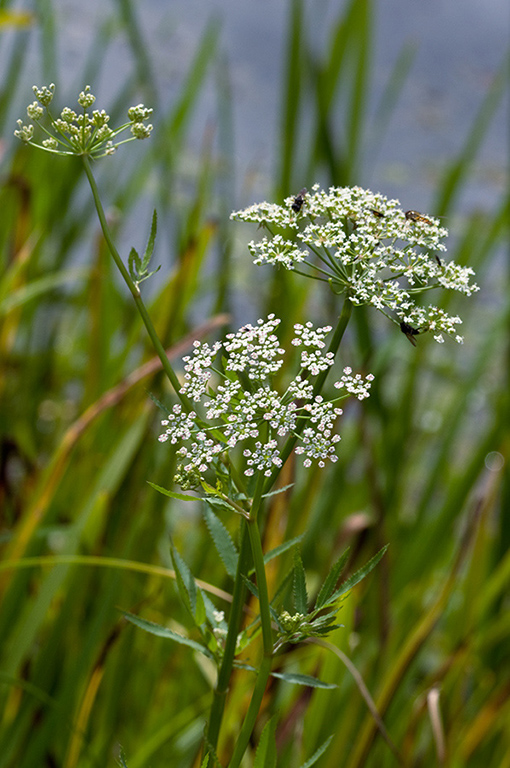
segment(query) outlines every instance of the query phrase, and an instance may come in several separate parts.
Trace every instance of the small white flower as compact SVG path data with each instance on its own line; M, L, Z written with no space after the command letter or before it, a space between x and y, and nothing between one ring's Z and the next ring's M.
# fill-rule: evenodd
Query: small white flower
M444 288L470 295L479 289L471 280L473 270L444 260L437 255L446 251L443 241L448 233L438 220L414 211L403 211L398 200L392 200L359 187L332 187L326 191L316 185L307 193L298 218L292 208L295 198L290 195L281 206L265 202L234 213L230 217L236 220L254 222L270 230L271 235L248 244L256 264L280 265L292 271L299 264L300 273L328 280L334 293L345 293L354 305L369 305L393 317L397 323L405 322L412 326L442 331L451 338L461 342L462 337L456 334L454 327L460 320L438 311L436 307L416 304L414 296L431 288ZM310 359L309 370L314 373L319 369ZM420 315L419 324L414 315ZM413 319L404 321L404 315Z
M205 423L196 412L186 413L178 403L162 423L164 430L158 439L162 442L183 442L177 453L181 460L175 478L184 488L196 485L225 452L240 448L244 461L243 473L249 477L259 472L268 477L283 464L281 449L285 440L299 434L296 454L303 456L303 465L308 468L315 460L321 468L327 460L336 461L335 447L341 437L335 433L335 423L343 411L321 395L313 396L313 384L308 378L333 365L333 354L325 351L325 339L331 327L313 328L311 323L295 326L294 345L302 346L301 363L307 374L297 374L282 394L273 388L272 377L280 370L285 352L280 346L276 331L281 321L270 314L266 320L259 320L256 325L246 325L235 333L227 334L225 341L212 344L194 342L192 355L184 357L184 383L181 391L205 411ZM339 385L344 387L345 396L352 394L360 399L367 397L372 375L363 378L346 367Z

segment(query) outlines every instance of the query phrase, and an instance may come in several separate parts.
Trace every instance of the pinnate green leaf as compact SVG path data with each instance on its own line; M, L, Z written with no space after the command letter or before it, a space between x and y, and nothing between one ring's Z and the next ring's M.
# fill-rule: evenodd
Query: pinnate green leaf
M153 254L155 242L157 231L157 211L154 209L151 224L151 228L146 248L144 254L142 262L142 269L145 271L148 267Z
M190 494L184 494L176 493L155 484L149 481L147 481L150 486L161 494L166 496L172 498L183 501L198 501L197 497Z
M181 644L189 647L197 651L210 658L214 658L207 648L199 643L176 632L169 628L141 618L126 611L122 611L125 618L130 622L147 632L154 635L173 640Z
M315 603L315 608L319 609L328 603L329 599L334 592L336 584L340 575L344 568L348 558L349 550L348 548L337 560L331 569L320 590Z
M265 726L262 732L256 753L253 768L276 768L276 742L275 738L276 722L276 717L272 717Z
M152 219L151 228L146 248L143 256L141 259L134 246L131 250L128 257L128 267L130 275L133 281L137 286L142 282L150 277L160 270L160 266L151 272L147 271L153 254L157 228L157 212L154 210Z
M368 575L382 558L388 548L389 545L386 545L362 567L348 578L333 594L328 601L333 602L348 592Z
M311 768L324 753L333 739L333 735L331 735L316 751L300 768Z
M219 518L206 506L204 512L205 521L219 555L225 566L226 571L230 577L234 578L237 570L238 555L237 550L228 531Z
M266 553L264 557L264 563L266 564L278 556L284 553L293 547L301 541L303 537L303 534L285 542Z
M319 679L312 676L296 673L284 673L272 672L271 676L281 679L288 683L301 685L309 687L325 689L333 689L339 687L335 684L327 683Z
M294 570L293 589L295 610L299 613L306 615L308 607L308 599L306 587L306 577L301 557L297 549L294 555Z

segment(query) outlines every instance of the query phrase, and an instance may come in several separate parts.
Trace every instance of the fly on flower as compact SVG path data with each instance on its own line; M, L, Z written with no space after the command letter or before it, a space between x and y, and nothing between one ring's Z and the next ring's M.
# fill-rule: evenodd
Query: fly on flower
M304 203L307 190L306 188L303 188L294 199L294 200L291 206L292 210L296 213L299 213Z
M434 289L456 290L468 296L479 290L471 280L473 269L441 260L446 247L443 241L449 234L435 217L428 217L418 211L402 209L398 201L359 187L333 187L321 191L319 185L314 185L309 193L286 197L283 206L264 202L233 213L230 217L240 221L253 222L266 229L264 237L248 242L248 248L256 264L266 264L298 271L300 275L327 283L336 296L343 293L354 306L370 306L393 318L405 319L420 333L430 329L436 342L443 343L443 334L462 344L456 327L463 321L432 304L423 304L416 300L419 294ZM305 207L308 221L301 227L302 211ZM412 326L406 332L411 340L417 335Z
M418 222L422 222L430 225L434 225L432 221L419 212L414 210L409 210L404 213L406 219L409 221Z
M414 346L416 346L416 341L414 337L423 333L427 331L429 327L425 326L423 328L417 329L413 327L409 324L405 322L400 322L400 329L412 344Z

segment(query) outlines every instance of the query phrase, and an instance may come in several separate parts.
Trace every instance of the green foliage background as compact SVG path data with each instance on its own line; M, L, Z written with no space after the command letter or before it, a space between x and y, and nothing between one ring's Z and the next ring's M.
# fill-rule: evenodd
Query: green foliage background
M227 593L231 586L212 544L200 510L160 496L147 483L170 487L173 457L156 439L160 415L147 392L170 404L171 394L157 367L126 289L116 280L77 162L41 154L11 140L14 123L32 94L21 93L23 54L36 31L43 43L38 85L55 78L55 6L36 0L27 15L14 14L4 2L0 7L0 34L17 29L0 91L0 126L3 152L0 181L1 516L0 610L0 768L114 766L123 747L129 768L196 765L214 672L188 649L144 633L123 620L120 608L181 631L186 620L173 583L169 545L170 536L197 577ZM338 463L324 472L289 467L286 479L294 489L274 499L267 529L266 550L300 534L311 595L347 543L351 545L351 571L389 542L391 548L375 572L346 599L333 641L361 673L405 766L510 766L509 582L510 576L508 219L510 211L508 191L491 210L463 217L449 256L475 268L482 289L474 300L459 299L458 312L465 320L465 347L437 346L424 335L415 350L392 327L357 309L343 354L346 362L377 374L372 396L362 408L346 409ZM234 201L231 105L218 24L208 26L176 99L167 110L157 107L154 136L140 148L130 148L97 166L100 188L120 238L127 227L142 248L151 218L138 219L148 197L157 210L161 229L155 255L163 264L148 295L157 328L175 360L188 351L191 338L212 337L228 324L236 299L260 274L246 264L249 229L238 230L227 220ZM304 0L289 3L285 88L281 98L280 165L271 181L277 201L318 177L326 184L360 184L368 133L367 100L373 84L370 52L373 38L374 2L354 0L344 6L321 53L313 53L304 22ZM278 766L299 766L333 733L332 743L317 765L334 768L398 766L343 659L307 644L288 653L281 664L286 670L314 674L339 688L315 692L273 681L265 699L259 730L277 712ZM122 115L131 103L157 104L151 61L135 18L134 2L112 3L113 23L99 30L84 71L76 73L77 91L100 76L104 53L119 34L129 45L137 76L120 85L110 114ZM464 147L438 180L433 214L453 218L497 109L508 90L508 67L504 63L466 133ZM336 301L279 271L260 284L260 314L276 310L287 334L293 323L313 316L323 323L336 318ZM204 82L212 74L217 76L218 116L215 135L189 169L189 138ZM250 676L240 672L233 681L219 757L229 752L247 702ZM375 125L381 139L412 62L404 50L381 97ZM272 589L293 563L291 552L273 564ZM344 142L337 141L338 113ZM218 608L228 610L228 603L217 597Z

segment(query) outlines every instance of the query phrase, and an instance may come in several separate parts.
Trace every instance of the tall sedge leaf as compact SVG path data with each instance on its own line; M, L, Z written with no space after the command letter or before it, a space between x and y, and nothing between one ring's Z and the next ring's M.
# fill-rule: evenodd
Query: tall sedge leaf
M145 102L155 106L157 105L157 99L158 89L156 85L151 57L151 48L148 40L144 39L143 28L140 24L135 11L137 3L132 0L117 0L117 5L119 9L119 15L123 22L127 33L127 37L136 63L137 77L139 83L145 92L144 96Z
M169 134L178 148L184 132L188 124L200 90L203 85L208 67L215 56L219 34L219 24L214 19L206 28L200 42L179 98L169 121Z
M486 136L497 109L508 87L509 56L507 55L490 88L487 93L475 119L471 126L464 146L460 154L447 171L443 180L435 207L437 215L443 215L453 208L456 199L463 189L462 183L466 178L472 166Z
M366 105L368 97L368 78L369 62L373 47L371 39L371 3L367 0L356 0L352 7L356 9L355 20L352 38L356 38L354 55L357 60L354 68L355 74L351 86L350 103L347 112L349 116L347 127L347 154L346 163L348 171L348 179L350 183L355 183L359 175L362 158L362 144L364 140L364 133Z
M408 43L403 46L394 65L391 73L382 91L378 96L378 105L368 127L369 135L369 155L367 159L367 150L364 151L364 168L374 167L383 146L383 140L386 134L397 103L412 67L416 55L417 47L413 44Z
M21 606L15 578L11 586L11 590L3 598L0 620L0 636L4 646L3 671L14 673L28 656L47 614L49 607L62 586L69 571L69 566L56 566L40 578L37 592L29 599L25 596ZM126 482L133 457L139 449L146 428L148 412L144 411L137 419L118 435L105 459L103 469L87 489L83 489L75 520L68 528L66 543L67 552L71 554L78 549L86 527L91 524L95 514L101 514L101 508L109 496L114 494L121 483ZM4 638L9 631L12 639L8 644L4 643Z
M2 286L2 295L0 295L0 317L29 302L42 296L47 293L63 286L67 283L74 283L87 276L88 271L81 268L66 270L62 270L43 277L37 278L17 289L8 291L9 285Z
M279 174L280 189L278 193L282 196L289 194L289 190L292 186L292 173L296 139L299 129L299 113L302 89L302 77L297 75L302 71L304 17L303 0L292 0L290 11L289 31L288 35L284 89L282 126L281 133L281 168Z

